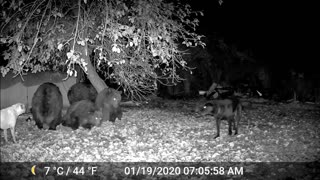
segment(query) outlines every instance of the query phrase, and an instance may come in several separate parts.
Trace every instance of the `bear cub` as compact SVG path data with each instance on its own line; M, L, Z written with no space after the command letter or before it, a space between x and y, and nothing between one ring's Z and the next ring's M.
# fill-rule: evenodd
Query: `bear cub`
M100 111L96 111L94 103L89 100L82 100L74 103L69 107L65 115L62 119L62 125L70 127L74 130L80 128L78 127L83 127L87 129L91 129L94 126L100 126L101 124L101 113Z
M97 110L102 112L102 120L104 121L108 121L115 122L115 121L117 117L120 121L122 117L122 111L120 106L121 98L121 91L118 91L112 88L106 88L98 94L96 98L95 105Z

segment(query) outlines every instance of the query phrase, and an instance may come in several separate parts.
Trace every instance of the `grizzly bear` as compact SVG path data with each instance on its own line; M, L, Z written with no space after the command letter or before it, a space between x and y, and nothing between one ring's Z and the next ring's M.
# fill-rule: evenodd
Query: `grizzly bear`
M88 82L80 82L75 84L69 89L69 90L67 94L70 105L78 101L85 100L89 100L93 102L95 102L96 96L97 96L97 92L95 88Z
M61 115L63 106L63 102L62 95L59 89L55 84L48 82L41 85L40 85L34 94L32 100L32 107L31 111L34 119L39 129L43 129L41 128L52 130L56 130L56 126L60 124L61 122Z

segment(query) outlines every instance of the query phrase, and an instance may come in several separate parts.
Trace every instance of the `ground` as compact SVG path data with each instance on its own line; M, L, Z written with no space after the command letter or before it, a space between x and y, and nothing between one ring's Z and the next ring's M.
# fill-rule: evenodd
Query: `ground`
M103 122L101 127L94 127L91 131L80 128L74 132L69 127L58 126L56 131L39 130L32 122L25 122L26 114L18 119L16 127L18 144L1 142L1 162L23 161L60 162L116 162L120 161L131 162L202 162L206 161L223 162L310 162L320 160L320 144L319 140L320 134L320 110L316 105L300 104L269 104L259 103L248 105L244 110L239 129L239 136L229 136L227 132L227 122L222 120L220 138L214 139L216 131L215 123L210 116L195 118L194 108L197 101L152 101L148 104L137 107L125 107L122 121L110 122ZM1 132L1 140L3 140L3 133Z

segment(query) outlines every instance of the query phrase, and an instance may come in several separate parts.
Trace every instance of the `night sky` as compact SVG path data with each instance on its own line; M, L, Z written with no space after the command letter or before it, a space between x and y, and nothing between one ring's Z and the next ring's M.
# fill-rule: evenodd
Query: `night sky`
M299 71L319 71L316 62L319 61L319 57L315 55L317 51L315 36L312 35L316 32L315 27L319 22L319 18L316 19L316 11L312 9L310 4L304 4L300 1L293 2L291 1L282 2L269 0L224 0L221 7L217 0L206 1L194 0L190 0L190 4L194 10L204 10L205 17L200 18L200 31L205 34L215 32L221 35L229 45L236 44L239 49L252 49L256 61L262 61L267 64L272 68L279 69L287 69L293 67Z

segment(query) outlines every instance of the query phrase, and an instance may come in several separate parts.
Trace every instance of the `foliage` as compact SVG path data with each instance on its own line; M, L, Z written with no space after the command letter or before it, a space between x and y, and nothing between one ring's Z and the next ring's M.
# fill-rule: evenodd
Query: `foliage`
M68 74L77 76L74 66L78 63L88 74L88 62L94 64L97 71L101 71L105 78L113 80L131 93L143 94L156 88L156 81L161 78L166 78L175 81L182 79L176 73L177 68L187 68L186 61L182 58L183 52L178 47L179 42L188 46L204 46L200 35L194 33L199 22L195 17L203 13L192 11L190 5L159 0L133 0L119 1L115 0L71 1L64 0L52 1L39 0L29 1L18 0L10 2L5 1L1 2L2 11L1 16L1 42L7 45L8 49L3 52L4 59L9 61L6 67L1 67L1 72L4 76L10 69L19 74L27 72L34 72L43 71L49 68L66 65ZM107 74L104 70L112 68L112 73ZM93 54L91 62L85 58Z

